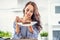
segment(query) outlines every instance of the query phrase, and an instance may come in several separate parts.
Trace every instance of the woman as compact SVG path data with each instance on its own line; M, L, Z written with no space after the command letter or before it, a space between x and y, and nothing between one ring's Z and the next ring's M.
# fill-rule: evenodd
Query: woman
M17 15L15 22L14 23L14 27L15 31L14 38L18 39L19 38L32 38L33 39L38 37L38 33L40 32L40 28L41 30L42 28L40 24L40 18L38 17L40 17L37 6L34 2L29 1L25 6L25 8L23 10L24 15L23 18L19 18ZM21 25L16 24L20 22L24 23L29 22L33 22L34 21L38 22L37 23L28 27L23 26Z

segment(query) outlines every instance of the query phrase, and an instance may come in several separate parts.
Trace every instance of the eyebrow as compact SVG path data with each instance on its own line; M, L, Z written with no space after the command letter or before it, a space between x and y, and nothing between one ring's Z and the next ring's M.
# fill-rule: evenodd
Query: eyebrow
M29 9L28 7L26 10ZM31 11L34 11L34 7L33 10Z

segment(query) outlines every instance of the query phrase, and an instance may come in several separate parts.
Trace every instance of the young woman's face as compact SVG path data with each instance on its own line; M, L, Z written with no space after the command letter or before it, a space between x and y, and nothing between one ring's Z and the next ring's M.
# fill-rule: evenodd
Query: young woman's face
M29 18L31 18L31 17L33 14L33 10L34 10L32 5L30 3L25 9L25 16Z

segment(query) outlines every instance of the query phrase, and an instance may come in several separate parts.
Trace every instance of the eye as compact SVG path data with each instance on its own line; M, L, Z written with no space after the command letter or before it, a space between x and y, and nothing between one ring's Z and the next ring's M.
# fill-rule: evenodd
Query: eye
M29 11L32 13L33 13L33 11Z
M27 9L27 13L29 10L30 9Z

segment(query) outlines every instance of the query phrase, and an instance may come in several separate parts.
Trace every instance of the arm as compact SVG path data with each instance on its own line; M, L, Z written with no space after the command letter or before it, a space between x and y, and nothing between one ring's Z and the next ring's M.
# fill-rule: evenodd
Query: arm
M13 25L15 33L17 34L21 33L19 32L21 31L19 26L21 26L16 23L22 22L21 21L22 19L17 16L16 17L16 18L14 22L14 25Z
M20 29L18 24L16 24L16 30L15 30L17 34L20 32Z
M28 27L28 31L27 36L30 38L38 38L39 30L38 32L37 28L30 27L29 29Z
M17 16L15 20L15 25L16 29L15 30L17 34L20 32L20 29L18 24L17 24L19 21L19 17Z
M19 26L21 26L16 23L20 22L19 17L16 17L16 18L13 25L14 29L14 34L13 38L16 39L23 37L21 36L21 32L19 31L21 31Z
M20 26L19 28L20 24L19 26L14 20L13 29L14 27L14 31L17 35L20 31Z
M21 30L17 30L20 28L16 28L20 26L16 25L16 22L15 21L13 26L14 28L14 34L13 38L16 39L17 39L22 37L20 31Z

